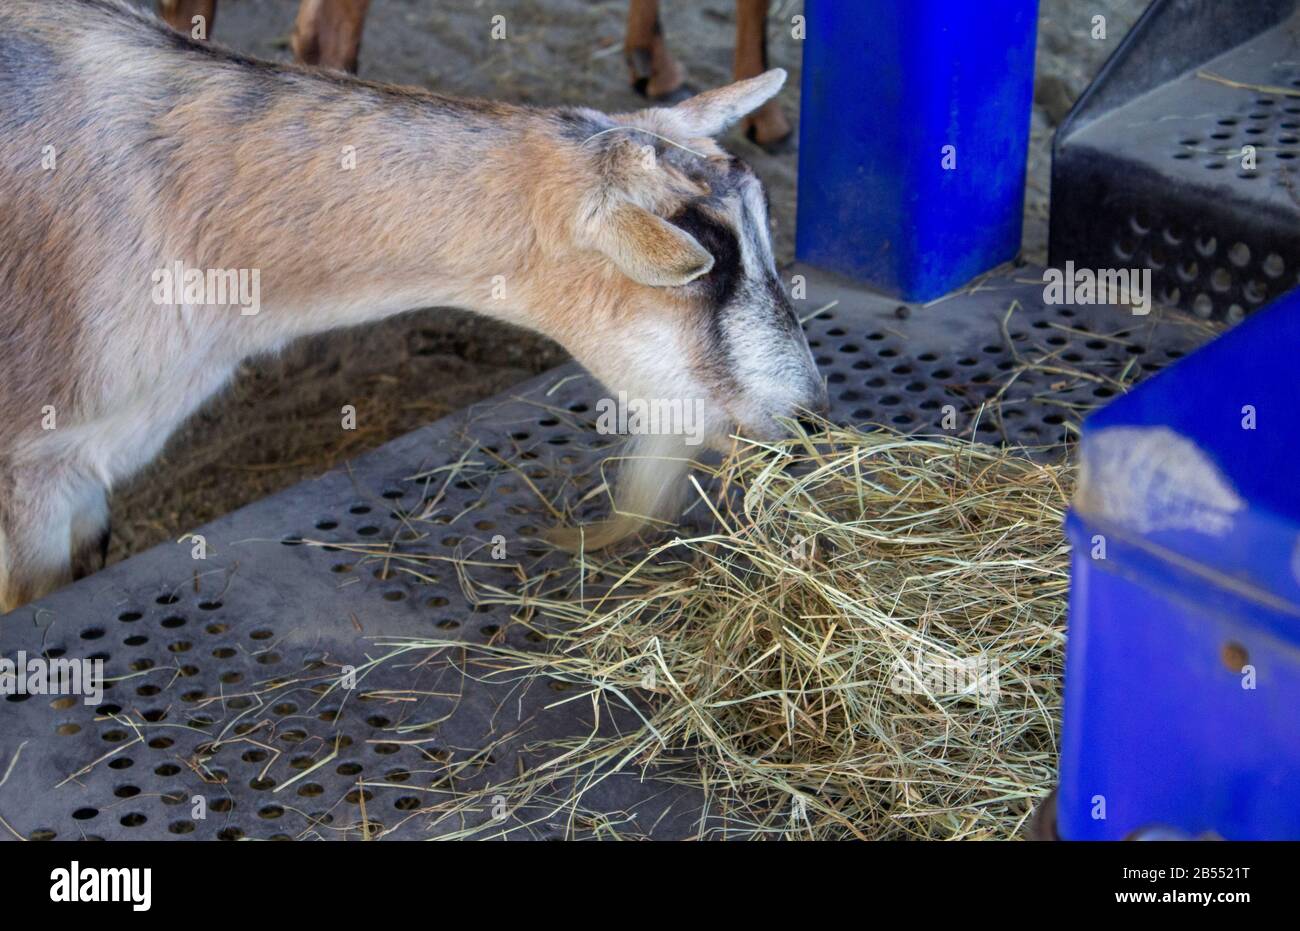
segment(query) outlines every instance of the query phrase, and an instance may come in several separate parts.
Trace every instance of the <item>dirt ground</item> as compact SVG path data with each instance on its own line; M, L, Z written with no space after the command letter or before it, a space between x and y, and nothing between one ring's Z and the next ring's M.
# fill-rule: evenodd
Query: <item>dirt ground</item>
M564 361L565 352L539 337L444 308L418 311L373 327L312 338L278 357L249 361L229 390L209 404L174 438L163 458L114 495L111 561L124 558L309 476ZM373 0L362 47L360 73L368 79L428 87L446 93L544 105L574 104L618 111L645 105L628 87L621 53L625 0ZM1146 0L1042 0L1037 75L1026 205L1025 253L1032 261L1044 261L1051 134L1055 126L1146 5ZM728 81L735 23L731 0L664 0L662 17L667 38L699 89ZM288 58L287 42L297 0L221 0L214 30L216 41L264 58ZM725 144L751 162L770 188L779 262L793 258L797 146L769 155L734 131ZM801 52L788 24L803 8L802 0L773 0L769 26L770 61L792 72L781 98L791 116L797 116ZM341 446L338 411L345 403L358 406L358 429ZM490 39L491 19L505 15L508 39ZM1106 16L1106 40L1090 37L1094 15Z

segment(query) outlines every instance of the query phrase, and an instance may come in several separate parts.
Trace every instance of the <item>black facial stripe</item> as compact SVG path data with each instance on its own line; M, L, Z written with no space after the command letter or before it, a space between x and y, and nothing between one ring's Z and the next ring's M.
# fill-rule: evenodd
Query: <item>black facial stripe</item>
M735 365L724 329L726 316L723 312L745 285L739 244L734 231L702 210L699 204L690 204L669 220L693 237L714 257L714 265L708 274L697 280L696 285L704 289L703 325L708 345L701 359L702 376L712 381L723 395L737 394L740 389L734 378Z
M697 204L690 204L668 220L691 235L713 256L714 264L710 272L698 280L705 286L707 304L715 313L730 303L743 276L740 247L734 231L705 212Z

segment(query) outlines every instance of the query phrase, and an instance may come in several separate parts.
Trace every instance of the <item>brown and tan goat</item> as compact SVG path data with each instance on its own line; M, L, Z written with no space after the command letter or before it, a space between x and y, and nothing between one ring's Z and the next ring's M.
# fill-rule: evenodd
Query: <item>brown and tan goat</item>
M290 43L297 62L356 73L361 39L370 0L301 0ZM630 0L624 52L635 90L653 99L664 99L679 92L685 83L685 70L669 51L661 25L658 0ZM757 76L768 70L766 23L770 0L736 0L736 39L732 73L737 81ZM745 134L757 143L771 148L789 137L792 129L779 103L770 100L744 119ZM201 16L210 36L217 0L159 0L159 12L173 28L190 33L196 16Z
M242 359L276 350L295 338L428 306L459 306L542 332L564 345L612 391L639 398L702 399L706 440L718 444L735 425L755 435L774 434L780 417L824 405L825 389L773 263L764 191L756 176L710 139L772 97L785 79L779 70L671 106L616 116L578 108L544 109L466 100L364 82L342 74L260 62L192 41L119 0L6 0L0 4L0 457L0 611L11 609L97 567L107 526L109 488L154 459L176 427L226 384ZM662 510L661 493L673 480L645 463L630 471L625 510ZM231 271L260 283L252 302L217 293ZM171 268L187 269L170 292L161 286ZM680 437L658 437L653 442L681 449Z

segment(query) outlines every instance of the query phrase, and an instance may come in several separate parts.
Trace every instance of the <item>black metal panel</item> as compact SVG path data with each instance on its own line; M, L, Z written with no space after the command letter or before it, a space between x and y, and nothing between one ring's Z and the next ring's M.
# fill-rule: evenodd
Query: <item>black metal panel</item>
M104 658L111 685L98 708L40 697L0 702L0 819L24 837L147 839L425 837L477 830L477 837L584 837L593 827L564 806L540 804L496 820L489 804L450 816L425 810L537 766L540 742L590 733L594 708L558 681L515 682L451 647L430 662L416 653L366 669L367 660L387 652L374 638L427 637L545 651L546 626L513 619L504 607L468 604L450 558L469 557L476 580L512 588L523 573L566 561L535 539L551 519L528 482L546 495L574 500L599 482L597 465L615 441L591 428L600 387L571 365L388 444L341 469L254 504L204 527L208 559L193 560L191 542L160 546L0 619L0 653ZM1060 441L1081 411L1105 401L1107 379L1130 380L1156 372L1208 335L1183 318L1139 317L1107 307L1044 308L1040 269L1003 274L932 306L908 308L798 267L807 284L804 314L834 304L806 325L830 386L836 420L936 433L955 412L955 433L1033 445ZM660 772L631 769L588 790L582 807L606 816L623 834L686 838L700 832L703 798ZM386 546L445 558L414 573L378 553ZM344 665L361 670L356 690L333 688ZM604 703L602 728L634 726ZM497 564L488 554L495 535L504 536L509 557ZM378 551L366 557L332 547L368 541ZM194 796L206 799L206 818L191 817ZM493 455L505 456L529 478L499 466ZM561 782L548 794L563 799L573 787Z
M1300 20L1293 0L1157 0L1058 131L1054 149L1049 261L1058 267L1151 269L1157 298L1203 317L1235 322L1300 282Z

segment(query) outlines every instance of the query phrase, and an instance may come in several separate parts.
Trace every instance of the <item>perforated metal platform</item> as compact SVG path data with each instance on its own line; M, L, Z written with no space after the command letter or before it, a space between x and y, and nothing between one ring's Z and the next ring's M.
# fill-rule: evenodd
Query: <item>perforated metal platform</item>
M1206 318L1236 322L1300 282L1300 10L1294 0L1156 0L1056 133L1053 156L1050 261L1056 267L1151 269L1156 299Z
M469 604L450 557L469 557L476 580L509 588L538 566L566 564L533 536L551 520L529 481L548 497L575 500L599 481L596 467L615 441L591 429L599 386L571 365L384 446L341 469L252 505L200 529L209 547L206 561L192 560L190 544L163 545L0 619L0 656L100 657L111 681L100 706L38 696L0 702L0 816L12 831L29 838L328 838L457 836L547 838L599 835L604 823L625 836L686 837L713 831L700 796L662 771L643 772L635 762L607 779L585 778L582 806L565 805L573 785L561 782L536 797L557 800L503 812L457 800L539 766L541 741L588 735L596 717L591 699L568 701L563 681L522 683L453 648L366 666L386 651L374 638L437 637L469 643L501 642L522 651L547 650L544 628L499 606ZM1157 371L1210 335L1182 315L1137 317L1115 308L1043 308L1040 269L1011 270L931 307L905 307L797 267L808 280L804 314L828 307L805 325L830 382L835 420L938 433L955 411L955 433L1033 445L1067 440L1078 417L1127 383ZM633 713L605 701L599 715L602 729L631 727ZM414 567L384 554L414 551L447 559ZM354 691L336 687L343 666L359 669ZM499 533L509 556L498 563L485 555ZM529 482L496 461L498 455L520 464ZM205 818L195 818L194 797L205 799ZM357 543L374 545L371 556L355 553Z

